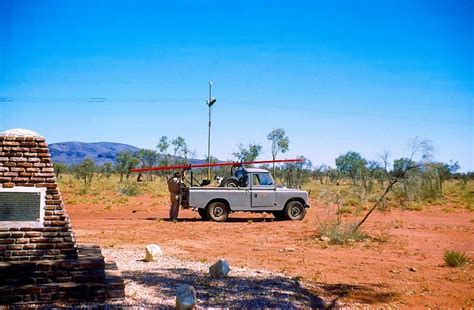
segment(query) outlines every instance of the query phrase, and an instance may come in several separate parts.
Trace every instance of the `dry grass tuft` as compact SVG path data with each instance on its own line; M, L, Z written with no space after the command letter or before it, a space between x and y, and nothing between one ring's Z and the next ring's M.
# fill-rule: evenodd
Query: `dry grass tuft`
M448 267L461 267L467 265L470 261L466 255L467 254L456 251L446 251L444 254L444 260Z

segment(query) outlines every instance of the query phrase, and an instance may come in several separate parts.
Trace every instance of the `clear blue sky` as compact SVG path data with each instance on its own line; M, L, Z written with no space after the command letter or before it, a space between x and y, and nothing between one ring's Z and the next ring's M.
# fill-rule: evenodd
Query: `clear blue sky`
M406 154L406 141L416 136L432 140L436 146L436 159L441 161L458 160L464 170L474 170L473 100L474 96L474 1L201 1L66 1L42 1L0 0L0 130L12 128L29 128L46 136L49 142L78 141L94 142L105 141L128 143L139 147L154 148L160 136L183 136L199 157L204 157L207 149L207 105L208 80L214 80L214 95L218 100L213 111L212 153L221 159L228 159L238 143L256 142L265 145L261 159L270 157L270 148L265 136L273 128L285 128L290 139L290 151L284 158L303 154L315 164L326 163L334 166L334 158L345 151L355 150L372 159L385 150L390 150L395 158ZM96 97L107 98L94 103Z

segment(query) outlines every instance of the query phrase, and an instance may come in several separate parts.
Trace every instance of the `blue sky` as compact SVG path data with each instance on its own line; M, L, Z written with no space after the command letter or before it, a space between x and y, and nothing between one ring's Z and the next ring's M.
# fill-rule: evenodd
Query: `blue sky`
M229 159L237 144L255 142L264 144L262 159L270 157L270 147L265 135L273 128L285 128L290 139L290 152L283 157L305 155L316 165L324 163L334 166L334 158L349 150L360 151L364 157L374 159L385 150L390 150L394 158L405 155L407 141L416 136L432 140L436 146L436 159L441 161L458 160L464 170L474 170L473 100L474 96L474 1L153 1L34 1L0 0L0 130L11 128L29 128L46 136L49 142L78 141L94 142L107 141L127 143L140 147L154 148L160 136L183 136L200 158L207 152L207 96L209 79L214 81L213 94L218 100L213 111L212 154L222 159ZM107 98L94 103L96 97Z

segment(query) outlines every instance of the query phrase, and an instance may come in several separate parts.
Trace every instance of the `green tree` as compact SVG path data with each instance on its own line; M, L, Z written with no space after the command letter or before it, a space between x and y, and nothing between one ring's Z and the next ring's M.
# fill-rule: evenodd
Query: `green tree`
M289 187L299 187L308 180L311 174L312 162L303 156L297 156L302 161L298 162L292 162L284 164L281 169L285 184Z
M450 163L441 163L443 162L436 163L432 163L431 166L432 168L437 170L438 175L439 179L439 185L441 193L442 191L442 187L444 182L452 177L460 168L458 161L454 162L451 161Z
M332 183L337 183L335 184L339 185L339 181L341 177L341 173L340 172L337 168L333 168L329 167L328 173L329 181Z
M393 167L392 171L386 173L389 178L389 182L382 194L359 222L354 226L353 231L357 231L365 222L376 208L382 204L387 194L393 191L396 184L404 181L410 178L410 176L415 175L420 171L423 171L423 167L427 165L432 157L433 147L432 142L428 140L421 140L416 138L409 141L409 146L411 149L410 157L406 158L402 158L394 161ZM420 158L419 161L415 161L416 156Z
M350 151L346 153L337 157L335 162L338 169L343 175L349 177L352 181L353 185L355 185L357 179L361 174L367 162L358 152Z
M267 135L267 139L271 142L271 147L272 159L275 160L278 153L284 153L288 151L289 149L289 139L286 135L285 130L281 128L277 128L279 129L274 129ZM273 172L275 175L275 163L273 163Z
M116 170L120 177L120 182L122 182L125 175L128 180L131 173L131 171L130 170L134 168L139 164L139 160L136 155L130 152L121 152L117 154L117 162L115 166L115 170Z
M253 161L260 155L262 150L262 146L259 144L255 144L251 143L246 147L242 144L238 144L238 151L234 152L233 151L233 155L237 158L238 161Z
M169 163L169 155L168 150L170 146L170 143L167 136L162 136L160 139L158 145L157 143L157 148L162 155L163 155L163 159L162 164L164 165L168 165Z
M359 176L362 184L362 186L366 191L371 192L373 189L375 180L380 177L380 175L382 167L380 163L376 161L368 160L370 161L365 161L365 165L361 165L359 172Z
M314 178L318 179L320 182L320 184L323 184L325 179L327 184L327 179L329 175L328 175L331 168L328 166L324 164L322 164L315 167L312 174Z
M56 177L58 177L59 178L61 174L66 173L68 171L68 167L65 164L61 163L53 163L53 167L55 172Z
M174 155L174 161L178 163L180 160L176 156L187 155L187 149L188 151L187 144L184 138L180 136L176 137L178 138L172 140L171 143L173 147Z
M155 150L140 149L138 152L137 156L140 162L142 167L145 168L152 167L157 165L159 160L159 155ZM152 171L148 171L146 175L147 175L149 181L153 181L153 178Z
M100 168L100 173L108 179L110 178L113 173L113 167L112 163L108 162L106 163L104 163Z
M84 184L86 185L90 185L95 172L96 172L97 168L94 162L90 159L84 159L79 165L75 166L75 167L74 171L78 178L84 180Z

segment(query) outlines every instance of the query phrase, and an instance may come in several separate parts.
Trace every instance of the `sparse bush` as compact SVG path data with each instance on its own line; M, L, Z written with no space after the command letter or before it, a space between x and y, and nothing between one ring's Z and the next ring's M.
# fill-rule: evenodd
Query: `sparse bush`
M446 251L444 254L444 260L449 267L461 267L469 263L469 258L463 253L456 251Z
M136 196L140 194L140 190L139 185L133 182L129 182L131 183L126 183L121 186L119 190L120 193L127 196Z
M341 206L343 207L338 208L336 212L336 214L340 215L345 214L350 214L352 213L352 209L350 207L346 206Z
M376 242L381 243L387 243L390 239L390 233L387 231L383 231L379 233L379 234L371 236L371 239Z
M77 194L80 195L86 195L88 193L89 189L89 187L87 186L83 186L81 187L77 190Z
M414 203L410 203L404 206L403 207L404 210L419 211L421 211L423 208L423 203L421 202L412 202Z
M332 244L336 244L340 245L347 244L354 241L360 241L365 239L369 236L358 230L354 230L354 224L347 224L340 222L330 222L328 223L320 223L319 227L320 237L324 236L329 238L329 242Z

